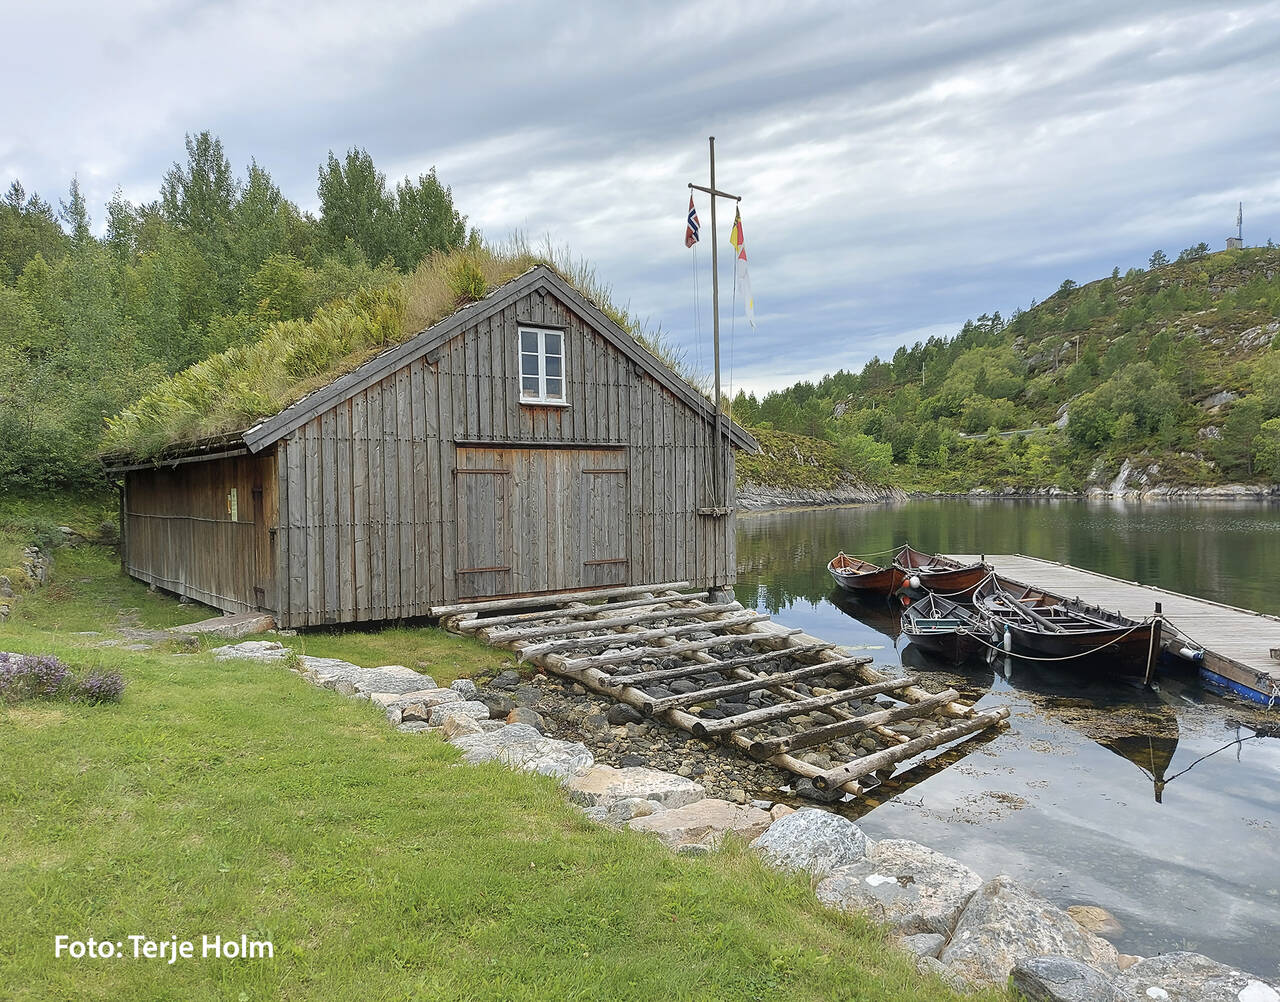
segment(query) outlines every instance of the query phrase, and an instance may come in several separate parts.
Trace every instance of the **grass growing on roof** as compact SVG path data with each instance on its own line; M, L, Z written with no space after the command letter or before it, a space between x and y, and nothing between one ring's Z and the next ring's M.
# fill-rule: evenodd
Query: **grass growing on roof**
M280 321L270 325L258 341L218 353L162 381L144 397L107 421L103 452L149 458L172 446L241 430L353 370L387 348L404 341L539 264L553 267L612 320L679 372L684 360L660 330L649 329L624 306L617 305L590 265L551 245L536 253L519 234L501 248L478 243L455 251L433 253L411 274L396 282L365 289L320 307L310 319Z
M126 602L149 627L201 613L125 580L104 548L87 547L59 555L54 585L32 596L17 621L0 627L0 648L57 655L73 666L120 670L130 679L122 704L108 706L26 705L3 710L0 728L8 769L0 818L0 899L10 904L1 921L0 996L20 1001L51 998L216 1000L388 998L555 1000L665 999L864 1000L911 1002L959 999L937 979L920 975L877 925L819 907L805 878L770 872L738 843L699 860L675 856L644 835L605 830L586 821L552 780L494 766L456 767L457 752L434 737L396 733L373 706L311 687L279 666L98 647L66 630L109 626ZM132 934L199 940L204 934L272 941L275 959L247 962L53 959L53 937L59 934L123 941ZM470 640L481 658L502 656ZM975 999L1008 998L993 989Z

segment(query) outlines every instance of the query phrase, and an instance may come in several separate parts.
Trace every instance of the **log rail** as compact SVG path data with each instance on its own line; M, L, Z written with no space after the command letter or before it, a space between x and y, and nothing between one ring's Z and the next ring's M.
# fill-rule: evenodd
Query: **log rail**
M517 657L701 738L717 739L745 754L811 780L818 789L858 796L878 783L866 778L928 751L1006 722L1007 706L980 711L959 701L956 690L930 694L913 674L893 678L871 666L871 657L851 656L836 646L795 629L786 629L736 603L711 603L707 591L686 592L687 582L668 583L446 606L431 610L445 628L512 651ZM794 753L826 749L848 760L826 770ZM768 704L725 714L721 701L749 697ZM648 689L680 680L695 688L656 697ZM860 754L846 741L871 735L879 748ZM795 720L819 711L834 722L806 723ZM909 721L925 733L907 735L892 727ZM839 686L805 684L822 680L846 682ZM887 707L875 701L875 696L897 701ZM867 700L870 710L849 706Z

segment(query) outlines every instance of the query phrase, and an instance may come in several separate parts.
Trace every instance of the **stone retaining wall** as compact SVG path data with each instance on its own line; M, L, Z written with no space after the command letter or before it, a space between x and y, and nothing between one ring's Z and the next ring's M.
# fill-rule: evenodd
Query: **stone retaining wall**
M11 614L14 603L21 594L39 587L47 582L52 567L52 557L35 546L28 546L23 548L23 555L15 574L0 575L0 623L7 621Z

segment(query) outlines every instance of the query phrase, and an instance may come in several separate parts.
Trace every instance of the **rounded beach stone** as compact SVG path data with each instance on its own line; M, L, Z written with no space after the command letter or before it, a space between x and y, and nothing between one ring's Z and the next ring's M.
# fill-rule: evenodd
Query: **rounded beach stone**
M1064 911L1005 875L1000 875L987 882L973 895L960 916L950 940L940 959L977 984L1003 984L1018 961L1040 956L1065 956L1080 960L1107 974L1117 973L1117 950L1110 943L1084 930Z
M1280 1002L1280 989L1258 977L1220 963L1200 954L1188 952L1175 952L1145 959L1135 964L1117 976L1115 982L1124 999L1164 999L1170 1002Z
M869 844L866 860L835 868L816 886L815 893L821 902L846 911L860 912L889 925L900 935L924 933L950 934L957 918L972 895L983 883L977 873L955 860L913 841L889 839Z
M1019 961L1012 970L1012 984L1031 1002L1121 1002L1120 994L1108 978L1090 965L1070 957L1056 956L1040 956Z
M835 814L815 808L803 808L776 820L752 845L770 865L783 869L802 870L821 876L838 867L858 862L866 858L868 839L854 822Z

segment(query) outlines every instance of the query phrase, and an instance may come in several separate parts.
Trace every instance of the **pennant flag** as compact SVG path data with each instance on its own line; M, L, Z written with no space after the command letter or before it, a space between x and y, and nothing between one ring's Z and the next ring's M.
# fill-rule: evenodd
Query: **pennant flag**
M699 233L700 227L692 194L690 196L685 243L686 247L691 247L700 240Z
M754 311L754 300L751 290L747 266L747 257L740 210L736 210L734 223L730 236L730 241L734 248L736 253L735 275L737 284L742 288L747 319L754 330L756 326Z

